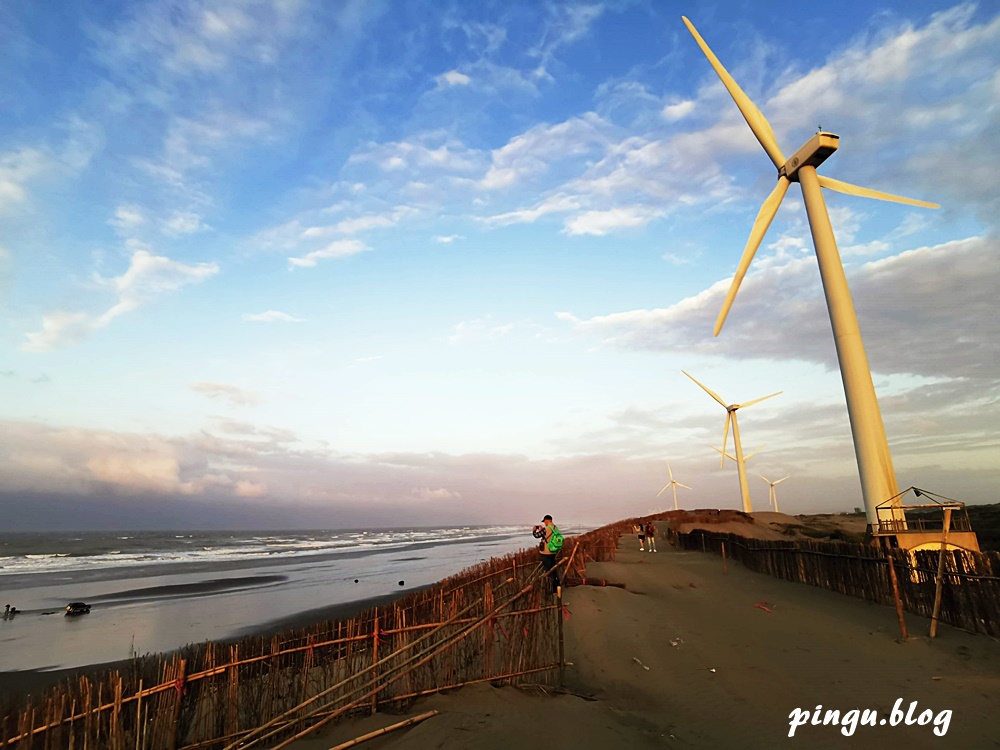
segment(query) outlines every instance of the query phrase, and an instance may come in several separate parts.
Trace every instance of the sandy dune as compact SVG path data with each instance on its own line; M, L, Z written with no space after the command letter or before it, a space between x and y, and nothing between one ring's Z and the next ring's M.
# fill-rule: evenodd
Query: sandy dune
M927 639L928 621L908 615L911 640L899 644L895 610L829 592L752 573L731 562L724 576L720 557L674 550L660 540L660 553L640 553L626 536L617 563L592 564L587 574L626 584L627 589L582 587L568 589L567 658L574 663L567 671L567 695L511 688L474 687L420 701L404 715L382 714L333 727L321 736L305 738L293 746L300 750L325 748L432 708L442 713L418 725L364 744L363 748L421 749L437 747L528 750L558 747L603 748L685 747L690 748L880 748L985 748L1000 747L1000 642L943 626L936 640ZM841 712L834 725L801 725L789 740L789 714L797 708L812 713L818 705ZM849 737L850 709L877 709L877 726L858 725ZM915 700L911 721L924 717L925 725L906 725L906 714ZM893 709L900 698L899 725L892 727Z

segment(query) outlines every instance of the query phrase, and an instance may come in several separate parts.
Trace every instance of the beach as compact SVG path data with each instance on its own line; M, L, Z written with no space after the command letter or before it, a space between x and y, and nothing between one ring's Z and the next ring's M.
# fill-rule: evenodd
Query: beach
M658 553L640 553L626 535L616 561L588 565L588 576L625 584L625 588L582 586L567 589L566 653L568 662L566 691L475 686L421 700L403 714L384 713L341 724L296 742L296 750L321 750L434 708L441 713L422 723L365 743L364 748L400 750L435 748L547 750L559 746L615 748L770 748L792 746L807 748L968 748L1000 747L1000 732L994 719L1000 692L1000 642L942 625L935 640L929 639L927 619L906 615L911 638L900 644L895 609L747 571L714 555L673 549L661 539ZM850 709L877 710L876 727L858 724L850 734ZM817 706L840 711L836 723L811 725ZM798 709L809 714L790 738L790 714Z
M0 603L13 603L21 612L13 619L0 621L0 694L19 691L18 684L34 686L51 682L46 673L126 660L135 655L171 651L187 644L237 639L246 635L278 632L357 612L433 583L481 561L531 545L530 527L462 527L458 528L316 532L134 533L52 536L5 535L0 574ZM93 605L89 615L64 617L64 606L74 600Z
M497 688L484 683L421 699L402 711L387 710L331 725L294 743L296 750L322 750L433 709L440 713L424 722L365 743L364 747L412 750L435 747L532 750L562 746L599 747L774 748L788 743L805 748L882 748L904 743L913 748L1000 748L1000 734L993 719L1000 682L1000 642L943 625L931 641L926 619L906 614L911 638L900 643L895 609L755 573L711 554L672 548L661 536L658 553L640 552L632 535L622 536L616 561L587 565L588 580L616 583L623 587L583 585L565 589L566 688L555 688L555 675L539 677L539 685ZM244 632L269 633L348 615L396 596L388 592L376 598L303 609L245 626ZM25 695L77 671L73 669L0 672L0 695ZM864 710L872 711L875 727L861 721Z

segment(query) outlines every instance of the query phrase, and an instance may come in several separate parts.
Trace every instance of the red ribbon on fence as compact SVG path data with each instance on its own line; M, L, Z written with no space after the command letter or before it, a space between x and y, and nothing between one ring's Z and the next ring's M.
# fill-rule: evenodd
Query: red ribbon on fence
M570 615L570 611L568 610L568 606L564 605L562 607L562 612L564 620L564 621L568 621Z
M185 678L181 677L177 677L174 682L174 687L178 694L178 697L182 697L186 692L185 682L186 682Z
M766 605L769 603L765 601L760 601L753 606L764 611L768 613L772 613L774 611Z

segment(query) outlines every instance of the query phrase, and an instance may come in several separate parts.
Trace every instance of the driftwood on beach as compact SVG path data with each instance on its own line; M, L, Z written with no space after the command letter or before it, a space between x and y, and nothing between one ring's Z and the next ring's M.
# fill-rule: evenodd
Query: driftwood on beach
M236 642L195 644L169 654L136 658L124 668L97 676L84 675L50 689L38 700L12 707L0 721L0 747L27 750L62 748L125 750L181 750L280 747L339 717L376 711L387 706L403 708L418 697L474 683L513 684L527 680L558 682L563 666L561 599L547 594L535 550L526 550L479 564L433 586L345 620L329 621L271 636L251 636ZM558 567L562 576L584 580L587 561L614 560L621 524L568 538Z

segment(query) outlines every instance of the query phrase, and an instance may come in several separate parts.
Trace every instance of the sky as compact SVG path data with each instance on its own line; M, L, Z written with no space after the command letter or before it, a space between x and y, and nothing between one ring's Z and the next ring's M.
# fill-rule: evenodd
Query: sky
M786 155L821 129L839 134L841 147L819 170L829 177L941 204L932 210L824 192L861 326L900 489L915 486L970 503L995 502L1000 478L1000 332L996 315L1000 13L995 4L898 0L810 4L772 1L450 2L164 0L96 3L9 1L0 13L0 528L239 528L534 523L548 512L564 523L600 523L672 507L670 491L657 495L673 471L681 507L741 507L735 465L719 466L724 410L681 372L686 370L730 403L781 393L738 414L754 510L767 509L769 480L790 476L776 488L782 512L848 512L862 504L848 416L816 260L798 185L788 192L718 338L711 329L759 208L775 182L773 167L680 19L686 15L770 122Z

